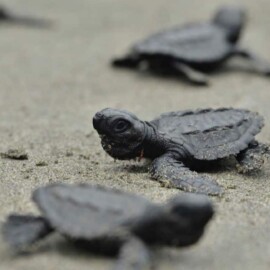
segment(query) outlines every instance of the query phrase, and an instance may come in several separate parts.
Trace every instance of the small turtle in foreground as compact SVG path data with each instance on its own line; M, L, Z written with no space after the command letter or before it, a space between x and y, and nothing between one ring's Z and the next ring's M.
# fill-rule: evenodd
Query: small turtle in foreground
M238 168L240 172L250 172L258 169L262 166L264 159L264 155L269 156L270 152L268 146L257 142L254 137L259 133L264 124L263 118L256 113L245 110L230 108L191 110L166 113L149 122L139 120L134 114L121 110L107 108L97 113L93 119L93 125L101 137L101 143L103 148L108 154L114 158L122 160L132 159L138 157L144 157L153 160L151 167L151 172L152 178L156 179L168 187L178 188L187 191L207 194L212 195L219 195L223 193L222 188L212 180L206 176L199 175L188 168L201 163L205 164L210 161L217 160L230 156L235 156L238 162Z
M192 195L176 196L163 205L155 204L140 196L108 188L83 184L77 185L54 184L37 189L33 194L33 199L42 213L42 217L27 215L10 215L3 226L4 237L12 247L20 249L29 245L44 237L55 230L86 247L94 251L112 255L119 253L119 258L114 269L121 270L130 270L151 269L151 253L149 249L151 245L156 245L180 247L192 245L198 241L202 235L206 225L213 215L213 208L208 198L204 196Z
M180 27L176 27L153 35L138 43L133 46L128 54L122 58L116 59L112 62L113 66L119 67L136 68L145 67L158 73L177 74L184 76L192 83L204 85L208 83L207 77L202 72L213 71L223 64L230 58L237 56L247 59L251 62L255 71L264 75L270 75L270 64L255 55L249 51L238 46L237 43L240 37L245 21L245 12L241 7L227 6L219 9L212 20L206 23L195 23Z

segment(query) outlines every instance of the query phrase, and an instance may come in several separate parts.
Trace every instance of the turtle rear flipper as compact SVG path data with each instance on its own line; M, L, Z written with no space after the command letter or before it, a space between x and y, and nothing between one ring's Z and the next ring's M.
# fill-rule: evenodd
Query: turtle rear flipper
M267 61L261 58L252 52L248 50L240 48L239 49L238 47L234 49L232 53L232 56L238 56L248 60L251 63L254 70L255 71L261 75L270 76L270 62Z
M170 156L166 154L162 156L155 159L152 164L151 172L152 178L157 180L162 183L166 187L170 187L177 188L183 190L187 192L192 192L210 195L218 196L222 195L223 191L221 187L216 183L209 178L199 175L195 172L191 171L186 167L185 167L183 163Z
M237 164L237 168L240 173L252 173L252 172L260 170L263 165L265 158L268 159L270 158L270 146L262 143L255 142L251 143L247 149L239 153L236 157L236 158L239 163Z
M10 244L10 246L17 249L21 249L30 245L47 236L52 230L52 229L44 218L30 215L18 215L14 214L9 216L6 221L3 225L2 231L4 239Z

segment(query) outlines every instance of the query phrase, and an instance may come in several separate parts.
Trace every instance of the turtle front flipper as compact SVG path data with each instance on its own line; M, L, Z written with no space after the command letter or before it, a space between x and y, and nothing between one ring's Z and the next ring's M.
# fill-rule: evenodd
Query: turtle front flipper
M10 246L18 250L25 248L48 235L53 230L49 225L44 218L30 215L10 215L7 220L3 225L2 231L4 239L8 242Z
M152 178L158 180L163 186L171 188L177 188L183 190L187 192L191 192L204 194L218 196L222 195L223 189L216 183L206 176L202 176L195 172L189 170L184 164L173 157L167 154L162 156L155 159L152 164L151 170L151 174Z
M270 74L270 63L265 60L260 58L260 57L253 53L248 50L240 48L236 48L232 53L233 56L239 56L246 59L250 61L254 70L260 74L267 76L269 76Z
M112 61L112 66L117 67L123 68L121 67L128 68L137 68L139 65L141 61L140 57L138 55L134 54L129 54L121 58L117 58Z
M124 243L120 250L119 258L118 259L113 269L114 270L148 270L152 269L151 254L150 250L148 248L140 239L134 237Z
M209 80L206 75L198 71L183 63L178 62L174 62L173 65L174 68L190 82L193 84L200 85L209 85Z

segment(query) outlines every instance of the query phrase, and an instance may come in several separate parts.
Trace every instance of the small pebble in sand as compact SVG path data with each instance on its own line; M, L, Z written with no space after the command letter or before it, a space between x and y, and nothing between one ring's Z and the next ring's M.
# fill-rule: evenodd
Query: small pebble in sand
M10 149L5 152L1 153L0 156L3 158L17 160L28 160L28 154L22 149Z
M40 161L36 163L36 166L42 167L43 166L48 166L48 163L44 161Z

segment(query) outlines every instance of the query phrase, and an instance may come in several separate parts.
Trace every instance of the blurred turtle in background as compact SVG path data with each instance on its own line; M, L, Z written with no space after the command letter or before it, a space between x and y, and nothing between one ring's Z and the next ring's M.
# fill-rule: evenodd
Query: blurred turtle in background
M8 10L2 6L0 6L0 21L1 23L5 23L17 25L27 26L31 27L44 28L50 28L52 25L51 21L44 19L37 18L31 17L26 16L16 15L12 13Z
M215 70L222 65L229 59L233 57L239 57L247 59L253 67L253 70L263 75L270 75L270 63L263 60L248 50L237 45L246 21L245 9L235 6L224 6L218 10L211 21L204 23L195 23L177 27L160 32L149 37L137 43L133 46L128 54L121 58L113 59L112 64L116 67L124 67L136 69L144 68L162 74L168 74L181 75L193 84L204 85L208 84L208 79L204 73Z

